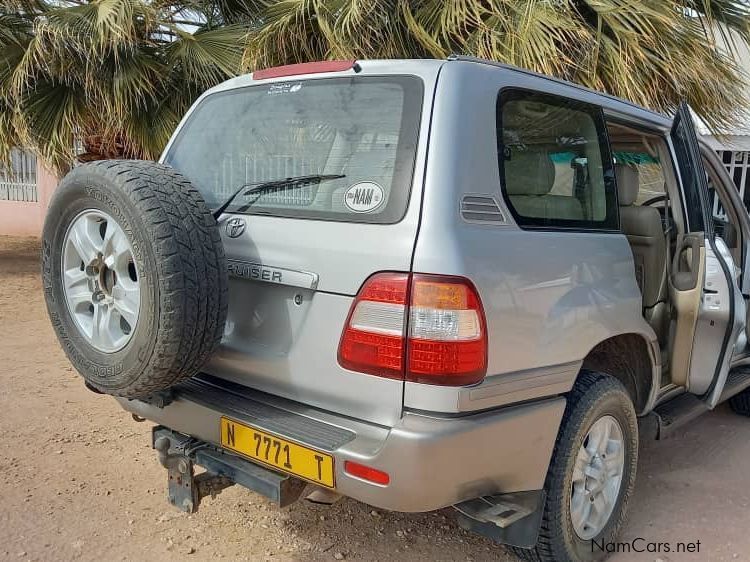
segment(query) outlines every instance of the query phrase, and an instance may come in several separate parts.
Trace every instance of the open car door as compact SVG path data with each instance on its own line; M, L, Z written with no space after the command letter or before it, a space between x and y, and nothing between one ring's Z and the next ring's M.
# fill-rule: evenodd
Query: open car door
M686 387L689 392L701 396L712 409L718 402L727 379L731 356L744 320L737 316L737 298L742 302L742 297L731 269L731 255L722 240L714 235L710 212L707 180L689 108L683 101L675 117L671 133L671 138L681 181L683 205L687 227L686 232L678 236L670 267L669 284L671 301L673 305L670 369L673 383Z

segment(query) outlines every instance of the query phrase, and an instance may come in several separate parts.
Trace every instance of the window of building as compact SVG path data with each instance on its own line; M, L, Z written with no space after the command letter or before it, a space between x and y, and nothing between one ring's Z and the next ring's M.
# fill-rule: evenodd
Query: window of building
M37 166L36 157L33 152L17 148L12 148L10 154L9 161L5 163L0 162L0 200L32 202L38 201L37 184Z

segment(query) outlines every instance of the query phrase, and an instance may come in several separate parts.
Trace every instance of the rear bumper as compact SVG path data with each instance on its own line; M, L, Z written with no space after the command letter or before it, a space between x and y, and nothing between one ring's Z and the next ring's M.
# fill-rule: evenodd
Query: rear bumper
M383 509L406 512L431 511L485 495L542 489L566 399L561 397L460 417L437 417L407 411L395 427L383 427L326 412L211 378L206 377L192 380L175 388L174 400L163 408L137 400L117 399L124 409L179 432L215 444L220 442L220 417L224 415L306 445L331 453L335 458L336 490L342 494ZM374 484L346 474L343 469L345 460L353 460L390 474L390 483L385 486Z

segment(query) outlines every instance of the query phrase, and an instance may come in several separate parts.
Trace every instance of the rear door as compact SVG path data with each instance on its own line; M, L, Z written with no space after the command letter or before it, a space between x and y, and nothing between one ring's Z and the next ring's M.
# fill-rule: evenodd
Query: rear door
M373 376L343 369L337 359L339 342L354 298L366 279L378 271L410 271L417 231L431 98L440 65L436 60L422 63L363 62L358 70L249 82L245 86L212 93L198 103L167 150L165 160L187 175L215 209L240 185L314 174L342 176L257 196L239 196L219 222L230 269L229 317L221 348L206 369L209 374L320 408L378 423L393 424L402 414L403 380Z
M673 383L685 386L692 393L703 396L711 408L715 405L725 384L732 352L738 333L735 318L735 299L738 295L728 261L731 257L720 239L715 237L710 216L708 186L689 107L684 103L679 108L672 127L671 138L682 185L682 198L687 228L685 233L679 235L673 252L670 270L670 290L675 319L673 325L670 368Z

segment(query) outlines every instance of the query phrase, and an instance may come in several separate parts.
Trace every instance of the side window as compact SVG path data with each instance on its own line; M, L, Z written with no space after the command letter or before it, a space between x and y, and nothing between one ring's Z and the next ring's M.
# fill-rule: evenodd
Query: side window
M542 227L614 230L618 228L618 218L613 166L607 140L605 123L600 108L565 98L520 90L506 90L499 95L497 113L499 166L503 192L516 221L523 227Z
M666 195L665 184L666 180L664 174L662 166L658 158L644 151L626 150L618 150L616 143L613 140L613 158L616 165L620 164L632 166L637 170L638 186L638 195L634 205L639 206L658 198L662 198Z

